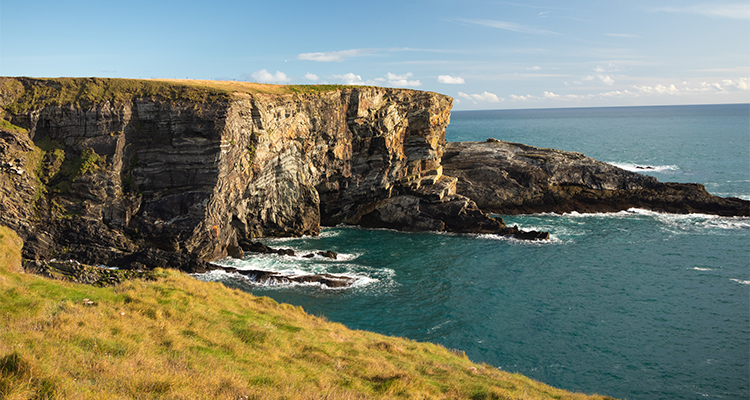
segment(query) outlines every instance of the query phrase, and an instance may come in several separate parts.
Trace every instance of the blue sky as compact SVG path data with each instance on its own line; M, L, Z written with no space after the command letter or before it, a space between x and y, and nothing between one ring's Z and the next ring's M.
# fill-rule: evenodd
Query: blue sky
M86 76L140 78L178 78L240 80L274 83L342 83L414 88L448 94L456 99L454 109L496 109L750 102L750 2L714 0L486 1L329 1L319 2L286 0L266 1L89 1L3 0L0 4L0 76Z

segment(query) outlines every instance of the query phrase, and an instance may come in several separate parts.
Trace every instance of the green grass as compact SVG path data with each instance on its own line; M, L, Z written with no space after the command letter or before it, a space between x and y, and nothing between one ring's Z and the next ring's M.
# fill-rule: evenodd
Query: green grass
M28 130L14 125L8 121L3 119L0 119L0 129L2 129L18 133L28 133Z
M298 93L302 94L313 93L322 93L355 87L353 86L342 85L328 84L319 84L317 85L286 85L286 88L292 93ZM361 88L362 86L356 86Z
M370 399L602 399L556 389L524 377L472 362L464 355L437 345L354 330L305 313L301 308L224 287L220 284L203 282L174 271L160 271L159 278L153 281L132 280L115 287L101 288L52 280L18 272L21 242L10 229L0 228L0 399L278 399Z

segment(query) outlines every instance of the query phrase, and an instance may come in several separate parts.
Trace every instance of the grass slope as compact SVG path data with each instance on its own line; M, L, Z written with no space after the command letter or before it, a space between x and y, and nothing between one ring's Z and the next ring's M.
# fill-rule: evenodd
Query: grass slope
M175 271L159 271L157 281L130 281L115 287L101 288L52 280L18 272L21 242L13 232L0 226L0 398L7 399L279 399L352 399L375 398L431 399L602 399L555 389L520 375L504 372L487 365L474 364L463 355L437 345L354 330L305 313L303 309L224 287L220 284L202 282Z

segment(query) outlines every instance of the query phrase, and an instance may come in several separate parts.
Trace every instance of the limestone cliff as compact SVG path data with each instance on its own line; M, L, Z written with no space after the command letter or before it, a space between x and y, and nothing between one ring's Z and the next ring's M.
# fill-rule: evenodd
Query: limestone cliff
M149 267L168 262L191 264L196 271L207 267L204 261L241 253L240 241L254 237L317 234L321 226L343 223L412 230L440 230L524 235L482 212L471 200L456 193L456 179L442 175L441 161L452 99L439 94L409 90L365 87L346 87L266 93L261 90L227 90L208 85L105 79L53 79L1 78L0 99L4 120L0 145L3 169L0 173L0 223L13 227L26 239L25 258L72 258L87 263Z

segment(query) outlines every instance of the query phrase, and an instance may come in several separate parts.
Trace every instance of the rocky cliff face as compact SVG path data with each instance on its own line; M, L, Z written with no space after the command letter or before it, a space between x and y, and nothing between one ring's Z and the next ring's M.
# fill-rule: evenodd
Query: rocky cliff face
M191 263L196 271L208 267L203 261L241 253L241 240L254 237L317 234L321 226L343 223L413 230L436 230L521 234L481 211L473 201L456 193L456 179L443 176L440 164L444 147L444 130L449 121L452 99L443 95L409 90L360 87L309 93L268 94L258 93L199 93L198 100L169 94L185 88L149 89L150 83L95 79L45 80L4 78L0 84L0 105L4 110L5 123L0 142L4 166L0 175L0 223L16 228L26 240L25 256L32 259L73 258L88 263L115 265L154 266L161 255L173 262ZM186 260L175 260L175 253Z

